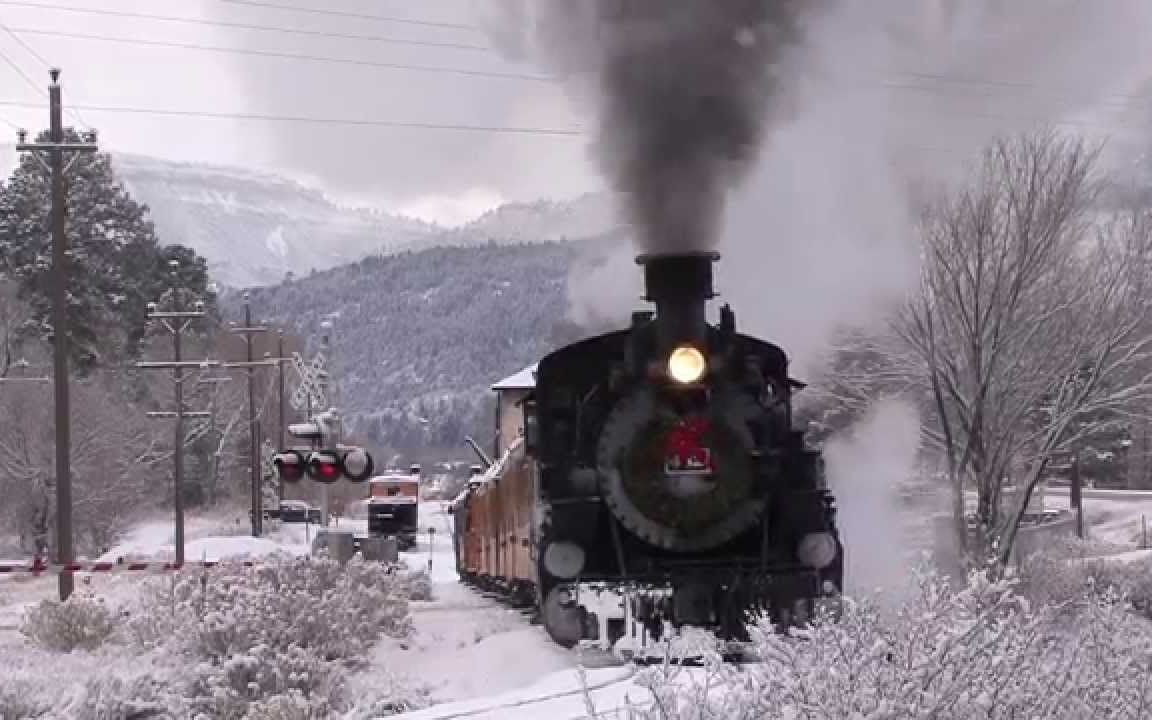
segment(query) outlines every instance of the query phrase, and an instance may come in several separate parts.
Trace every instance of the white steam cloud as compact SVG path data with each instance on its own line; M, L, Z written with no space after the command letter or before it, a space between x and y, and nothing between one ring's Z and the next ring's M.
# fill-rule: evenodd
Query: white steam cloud
M919 415L912 405L897 399L886 399L875 404L868 414L849 432L830 441L825 450L827 477L837 500L838 526L845 549L845 592L852 595L869 595L881 587L890 593L901 589L918 560L912 550L918 540L914 520L924 521L928 508L913 509L903 504L901 491L907 489L916 474L919 443Z
M1115 158L1131 153L1130 141L1148 127L1147 105L1131 99L1152 80L1152 2L1125 0L1095 3L1075 0L840 0L814 16L782 80L789 112L773 114L759 162L724 212L716 286L722 301L733 304L739 329L779 343L791 355L795 375L813 376L830 334L842 324L867 325L906 293L917 269L911 220L919 191L951 180L978 158L979 150L995 136L1045 124L1109 140ZM639 304L641 285L633 247L625 246L592 273L584 268L571 284L573 319L623 322Z

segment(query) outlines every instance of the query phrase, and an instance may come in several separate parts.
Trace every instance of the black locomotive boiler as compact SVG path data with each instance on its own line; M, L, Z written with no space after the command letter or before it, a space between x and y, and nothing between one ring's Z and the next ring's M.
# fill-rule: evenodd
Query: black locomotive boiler
M537 365L535 389L524 402L526 459L534 468L537 504L534 537L537 594L544 626L556 641L569 647L583 641L611 647L624 636L658 640L684 625L706 627L731 640L745 640L749 615L763 612L782 625L803 620L822 599L838 596L842 585L843 549L836 526L834 500L825 483L821 453L806 446L801 432L792 428L792 396L803 384L788 377L788 358L778 346L737 332L732 308L723 305L716 325L707 321L706 304L713 296L713 252L640 256L648 299L656 312L634 313L630 328L586 339L548 354Z

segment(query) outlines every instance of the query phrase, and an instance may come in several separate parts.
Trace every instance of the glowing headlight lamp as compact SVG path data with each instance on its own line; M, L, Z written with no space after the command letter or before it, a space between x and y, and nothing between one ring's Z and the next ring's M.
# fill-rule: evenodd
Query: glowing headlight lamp
M668 374L677 382L683 384L690 384L698 381L705 375L707 364L703 353L695 347L688 345L684 345L676 348L670 355L668 361Z

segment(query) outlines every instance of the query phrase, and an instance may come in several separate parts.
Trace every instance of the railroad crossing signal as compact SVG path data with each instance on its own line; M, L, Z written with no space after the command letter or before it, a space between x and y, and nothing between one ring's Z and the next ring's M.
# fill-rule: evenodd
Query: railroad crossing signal
M303 410L310 400L312 407L319 408L327 404L321 380L325 367L326 359L323 354L318 352L310 364L306 364L300 353L292 352L292 362L299 378L300 383L290 399L291 405L297 410Z
M313 450L301 447L285 449L272 456L272 465L281 482L294 484L306 477L323 484L332 484L343 478L354 483L365 482L374 472L374 464L371 455L365 449L355 446L341 446L335 450Z
M306 476L315 481L326 485L337 482L341 477L354 483L364 482L374 473L374 463L370 453L362 447L339 444L339 416L334 409L315 415L310 422L288 425L288 431L296 438L309 441L312 447L293 447L282 450L271 458L280 481L287 483L297 483Z

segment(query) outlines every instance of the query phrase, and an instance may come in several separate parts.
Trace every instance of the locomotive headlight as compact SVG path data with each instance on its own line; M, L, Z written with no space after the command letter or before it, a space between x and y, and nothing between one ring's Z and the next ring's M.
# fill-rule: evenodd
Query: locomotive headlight
M827 532L808 533L803 537L797 547L797 558L803 564L817 570L822 569L832 564L836 557L838 548L835 538Z
M683 384L689 384L699 381L705 373L707 365L703 353L695 347L686 345L675 348L669 357L668 364L668 373L676 381Z

